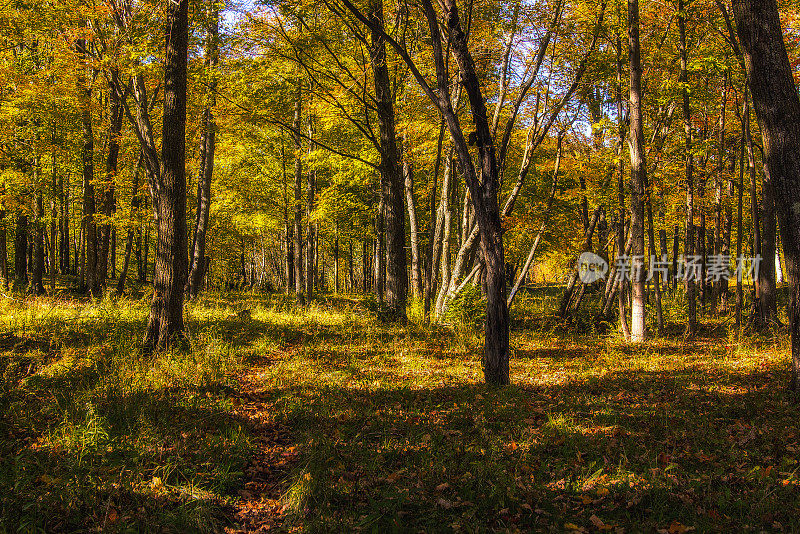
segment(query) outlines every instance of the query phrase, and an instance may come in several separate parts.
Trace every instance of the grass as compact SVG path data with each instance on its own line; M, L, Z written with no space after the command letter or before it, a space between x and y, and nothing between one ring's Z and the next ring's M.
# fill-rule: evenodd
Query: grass
M512 335L512 386L498 389L482 385L480 337L467 316L451 315L452 326L388 325L378 321L371 307L356 299L327 298L299 311L282 297L251 294L209 295L187 309L191 348L146 359L136 349L146 316L146 301L105 301L93 305L67 300L30 299L0 303L4 332L0 357L0 531L212 532L237 529L234 511L272 504L246 528L269 527L279 531L502 532L531 531L637 532L800 531L800 410L785 393L789 362L785 332L745 333L730 330L729 317L705 317L702 335L689 343L680 336L678 303L667 306L668 337L639 346L622 343L615 332L601 335L585 323L566 325L553 317L555 291L540 291L518 298ZM247 490L258 470L269 471L270 495ZM240 320L235 311L252 307L251 320ZM245 416L245 407L261 414L260 424ZM265 444L277 443L275 455L264 453Z

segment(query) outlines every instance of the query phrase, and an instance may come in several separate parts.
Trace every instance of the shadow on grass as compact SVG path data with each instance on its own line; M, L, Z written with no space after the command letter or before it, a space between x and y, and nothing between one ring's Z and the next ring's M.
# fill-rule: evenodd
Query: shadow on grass
M769 367L757 372L724 374L698 369L679 371L621 371L547 386L515 385L497 390L474 384L419 388L411 384L363 388L303 385L267 390L286 423L293 426L303 449L302 466L295 474L287 499L307 530L433 531L448 530L563 530L565 522L597 530L595 516L605 524L636 532L667 528L675 521L703 532L774 529L776 524L790 531L800 530L800 487L796 478L799 410L784 399L782 368Z

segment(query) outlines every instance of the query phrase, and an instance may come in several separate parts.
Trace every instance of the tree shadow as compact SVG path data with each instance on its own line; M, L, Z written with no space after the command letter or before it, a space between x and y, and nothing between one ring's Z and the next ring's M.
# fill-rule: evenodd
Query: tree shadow
M781 368L768 367L756 372L733 372L723 375L701 368L664 371L613 371L597 376L550 385L519 384L497 390L473 383L424 388L406 386L369 388L298 385L266 390L265 395L278 405L300 439L302 468L294 473L288 500L309 530L362 528L367 530L432 531L447 525L490 530L514 527L529 530L559 528L566 522L592 528L591 515L628 530L652 531L677 521L704 531L772 528L775 521L791 530L800 528L796 507L800 496L797 485L783 483L786 468L796 464L798 408L786 402L777 386L786 372Z

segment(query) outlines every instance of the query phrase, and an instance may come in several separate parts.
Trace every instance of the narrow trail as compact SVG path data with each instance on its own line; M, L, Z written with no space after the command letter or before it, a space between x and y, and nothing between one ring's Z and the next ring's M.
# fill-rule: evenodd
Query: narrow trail
M259 374L272 364L268 361L248 368L239 378L239 387L234 403L233 414L246 422L253 437L254 454L245 468L241 485L237 491L239 500L229 508L228 513L232 526L225 529L226 534L258 534L283 530L286 514L281 498L286 489L288 474L299 454L292 442L288 428L276 422L272 405L262 391Z

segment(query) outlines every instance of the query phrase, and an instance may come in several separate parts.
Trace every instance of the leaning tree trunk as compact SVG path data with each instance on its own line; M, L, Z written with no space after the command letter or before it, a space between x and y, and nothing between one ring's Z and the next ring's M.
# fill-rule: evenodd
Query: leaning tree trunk
M124 257L122 269L119 277L117 281L116 294L121 295L123 294L130 263L131 256L133 248L136 229L130 227L127 232ZM132 185L132 189L131 210L132 216L137 216L140 203L139 191L139 178L142 167L143 159L143 155L140 150L139 158L134 173Z
M193 242L187 285L187 295L192 299L199 294L205 274L206 238L208 229L211 198L211 183L214 165L216 132L216 125L213 109L216 103L217 79L215 69L218 63L218 2L211 0L208 7L209 23L206 39L206 66L210 78L206 108L204 109L202 122L204 130L202 138L201 155L201 167L198 179L197 204Z
M461 27L457 5L454 0L443 0L452 51L458 64L462 82L470 103L480 164L480 181L472 161L465 138L457 117L451 107L440 41L438 45L437 77L439 84L439 107L445 110L444 115L451 133L456 142L457 151L473 203L480 233L480 241L485 266L486 298L485 347L483 359L484 378L487 383L500 385L509 383L509 321L506 297L506 284L503 236L498 198L499 173L494 144L487 118L487 112L474 62L467 45L467 38ZM439 31L432 5L429 0L423 0L427 18L432 33Z
M762 134L765 160L775 194L775 210L778 217L791 289L789 312L792 352L792 369L791 388L797 392L800 386L800 101L785 47L776 0L734 0L733 4L739 38L745 57L749 84L756 113Z
M188 0L169 3L166 38L162 155L163 169L157 189L158 221L158 241L153 294L148 325L144 340L145 348L158 350L165 349L174 341L184 335L183 300L187 269L186 201L185 140L188 34Z
M632 342L641 342L645 340L645 288L643 256L644 252L644 203L646 192L646 172L641 95L641 77L642 73L640 55L639 30L639 7L638 0L628 0L628 20L630 75L630 136L629 140L631 165L630 178L631 193L630 204L632 243L632 267L631 338Z

